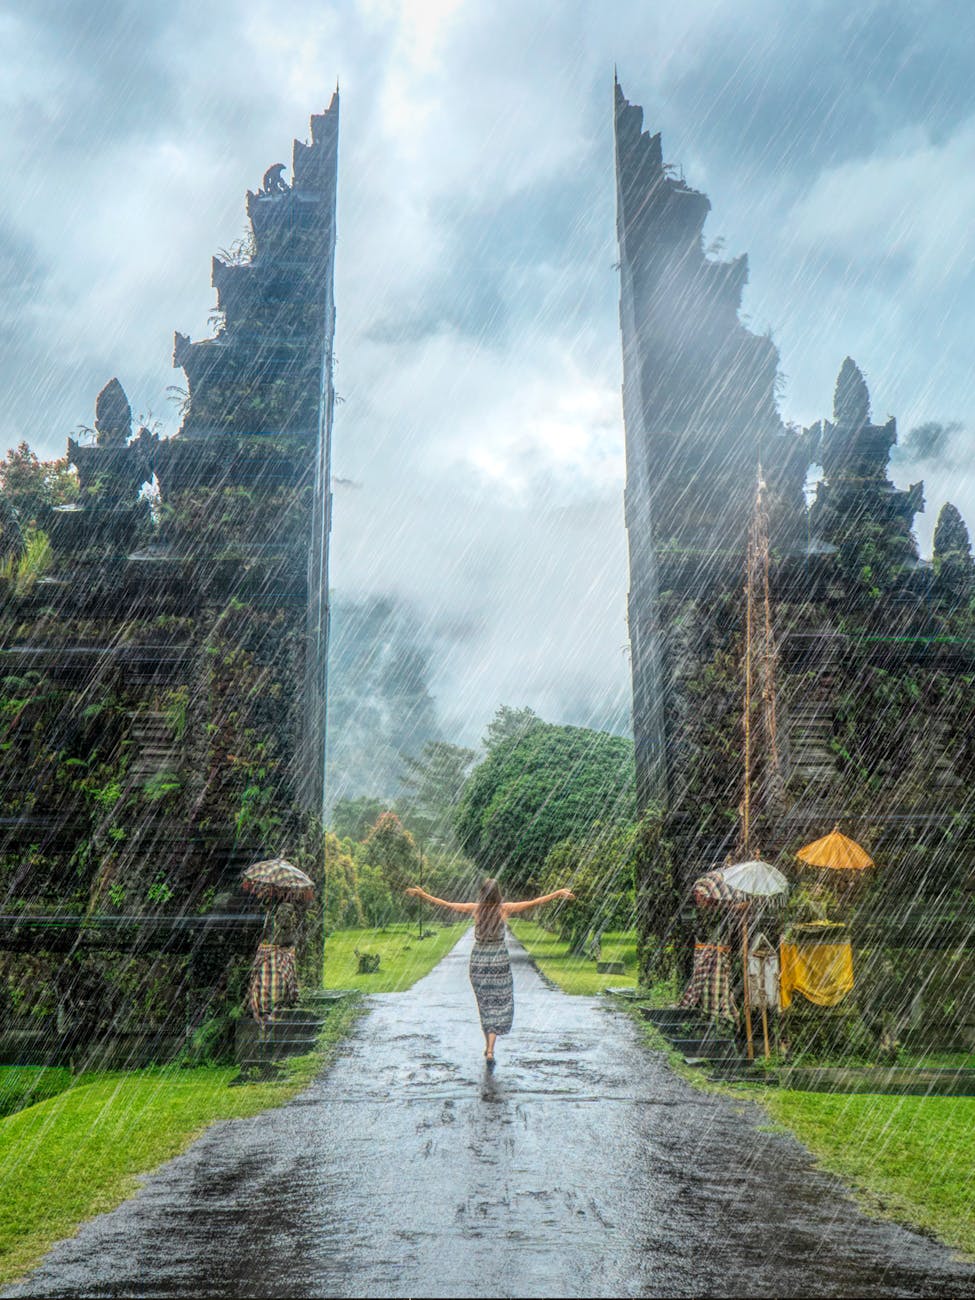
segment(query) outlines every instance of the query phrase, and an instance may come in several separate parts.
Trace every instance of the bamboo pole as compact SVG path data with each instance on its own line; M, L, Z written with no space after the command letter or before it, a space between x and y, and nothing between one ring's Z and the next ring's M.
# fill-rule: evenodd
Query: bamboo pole
M767 1007L767 984L766 977L767 957L763 955L759 959L759 982L764 1051L765 1061L769 1060L771 1055L769 1037Z
M743 725L744 737L744 788L742 804L742 837L743 857L747 860L750 856L751 772L751 711L752 677L753 605L754 597L753 583L754 553L754 520L749 528L746 558L746 588L745 702ZM748 975L748 903L742 913L742 945L743 1001L747 1043L747 1054L749 1062L754 1059L754 1050Z
M747 860L750 854L751 774L751 725L753 606L753 543L752 532L750 528L747 550L746 585L745 589L746 607L745 684L745 699L743 724L744 756L744 785L742 805L742 837L743 857Z
M746 904L742 917L743 939L742 945L744 980L744 991L743 1000L747 1042L747 1055L750 1062L754 1060L754 1048L748 975L748 904Z

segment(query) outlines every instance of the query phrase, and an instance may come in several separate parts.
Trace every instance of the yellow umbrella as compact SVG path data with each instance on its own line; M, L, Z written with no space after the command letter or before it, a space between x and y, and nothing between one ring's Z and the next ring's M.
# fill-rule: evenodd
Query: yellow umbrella
M801 862L814 867L837 870L860 870L873 866L873 861L865 851L854 841L841 833L837 825L831 833L799 850L796 856Z

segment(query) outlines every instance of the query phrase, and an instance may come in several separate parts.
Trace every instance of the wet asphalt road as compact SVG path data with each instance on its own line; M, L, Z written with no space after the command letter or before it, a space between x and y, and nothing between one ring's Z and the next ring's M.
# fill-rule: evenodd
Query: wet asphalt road
M497 1071L487 1074L466 968L470 936L408 994L378 996L339 1060L309 1091L289 1105L248 1121L217 1124L187 1152L147 1179L138 1195L54 1249L39 1270L7 1295L52 1296L179 1297L958 1296L975 1297L975 1268L952 1262L949 1252L922 1237L865 1217L793 1139L761 1131L765 1118L756 1108L699 1093L674 1076L660 1057L641 1048L632 1022L597 999L568 997L546 986L513 941L516 1005L514 1033L500 1042Z

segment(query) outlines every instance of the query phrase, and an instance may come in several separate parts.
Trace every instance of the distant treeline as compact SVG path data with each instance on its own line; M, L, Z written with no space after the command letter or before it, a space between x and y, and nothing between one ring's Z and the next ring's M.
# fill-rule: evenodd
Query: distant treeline
M394 808L369 796L340 800L334 808L326 850L326 922L329 928L381 925L416 915L416 905L402 895L406 885L421 881L429 892L452 899L473 899L484 876L497 876L507 897L520 897L568 885L578 895L575 904L552 909L546 921L576 944L607 929L626 928L633 920L633 851L635 812L632 741L584 728L546 724L530 710L503 706L488 727L480 763L473 751L439 741L427 742L418 757L406 759L405 796Z

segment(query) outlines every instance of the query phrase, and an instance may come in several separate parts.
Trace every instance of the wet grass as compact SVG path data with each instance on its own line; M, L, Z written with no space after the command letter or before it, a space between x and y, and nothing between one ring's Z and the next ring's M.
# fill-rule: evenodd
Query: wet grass
M66 1068L34 1066L0 1066L0 1118L57 1095L72 1085L71 1071Z
M324 964L325 970L324 983L327 988L353 989L365 993L404 992L432 969L458 941L469 923L463 921L457 924L424 926L425 938L419 939L417 924L395 924L382 929L356 929L336 931L326 936ZM359 973L357 952L376 954L380 959L379 969L371 973Z
M128 1072L95 1073L74 1077L70 1087L55 1096L0 1120L0 1284L7 1283L33 1268L53 1243L74 1233L84 1220L114 1208L136 1191L139 1177L183 1151L215 1121L245 1118L291 1099L329 1062L360 1010L359 999L350 999L331 1013L316 1052L287 1062L278 1081L227 1087L237 1073L236 1067L160 1067Z
M922 1230L971 1256L975 1256L975 1098L824 1094L768 1090L761 1101L774 1118L797 1136L818 1157L822 1166L850 1183L867 1209Z
M957 1051L952 1052L935 1050L921 1051L913 1051L901 1050L893 1064L898 1067L912 1067L946 1069L975 1069L975 1052Z
M635 988L637 979L636 935L634 931L606 932L601 937L601 961L624 962L625 974L598 973L596 962L586 957L572 954L568 943L535 923L515 920L510 924L513 933L525 947L541 972L567 993L589 995L598 994L606 987ZM673 990L668 988L667 996L673 997Z
M656 1029L630 1010L648 1047L666 1054L671 1069L698 1090L721 1094L734 1102L753 1101L764 1107L779 1129L787 1130L808 1148L826 1170L844 1179L866 1211L929 1234L969 1256L975 1257L975 1098L816 1093L774 1088L761 1084L722 1084L709 1080L703 1072L688 1066Z

